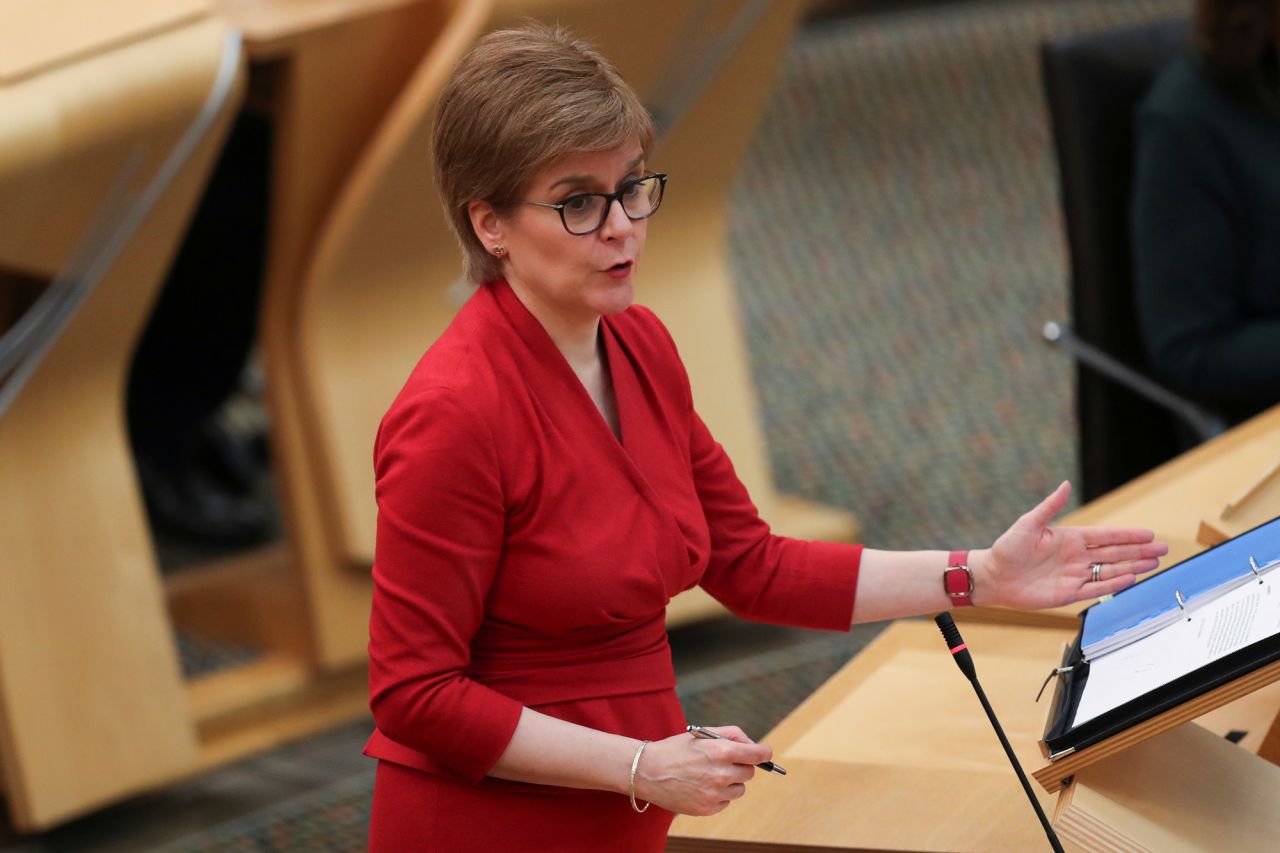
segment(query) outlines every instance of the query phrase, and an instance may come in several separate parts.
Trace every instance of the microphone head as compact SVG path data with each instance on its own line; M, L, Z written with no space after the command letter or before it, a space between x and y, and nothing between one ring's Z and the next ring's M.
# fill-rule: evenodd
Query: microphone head
M976 680L976 671L972 659L953 619L949 613L944 612L935 616L935 621L939 628L956 663L967 678L971 681Z
M939 628L950 650L963 645L963 641L960 636L958 629L950 613L946 612L942 612L935 617L935 621Z

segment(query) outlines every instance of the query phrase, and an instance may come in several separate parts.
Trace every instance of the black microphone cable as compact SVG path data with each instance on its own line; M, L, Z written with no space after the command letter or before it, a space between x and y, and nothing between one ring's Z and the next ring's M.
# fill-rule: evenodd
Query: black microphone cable
M1014 768L1025 792L1033 807L1050 843L1055 853L1065 853L1057 836L1041 807L1020 764L1011 747L978 680L972 658L950 614L945 612L937 615L935 621L940 629L950 651L958 666L973 686L989 719L997 734L1007 756Z

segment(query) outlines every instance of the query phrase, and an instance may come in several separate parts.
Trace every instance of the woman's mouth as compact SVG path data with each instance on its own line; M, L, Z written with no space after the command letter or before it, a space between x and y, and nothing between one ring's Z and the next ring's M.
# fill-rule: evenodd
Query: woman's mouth
M611 277L617 279L621 279L630 275L634 262L630 261L626 261L613 265L605 271Z

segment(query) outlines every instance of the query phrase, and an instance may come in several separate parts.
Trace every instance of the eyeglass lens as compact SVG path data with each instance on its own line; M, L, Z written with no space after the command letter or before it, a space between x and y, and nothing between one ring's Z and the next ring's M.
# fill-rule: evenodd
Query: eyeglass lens
M564 223L569 231L576 234L590 233L601 227L608 215L608 209L617 195L583 194L567 200L562 209ZM620 200L624 211L631 220L645 219L654 212L662 198L662 183L658 174L630 183L620 190Z

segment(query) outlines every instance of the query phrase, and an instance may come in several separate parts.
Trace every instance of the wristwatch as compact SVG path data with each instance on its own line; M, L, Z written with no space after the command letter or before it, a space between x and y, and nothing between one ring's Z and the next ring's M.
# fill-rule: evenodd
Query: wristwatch
M943 573L943 588L951 599L953 606L973 606L972 595L974 589L973 573L968 565L968 550L955 550L950 553L947 567Z

